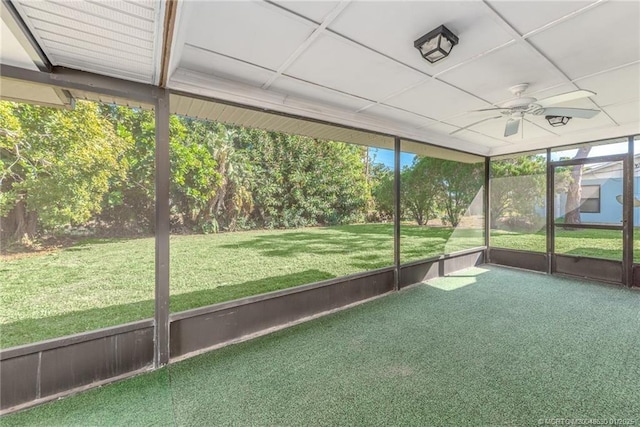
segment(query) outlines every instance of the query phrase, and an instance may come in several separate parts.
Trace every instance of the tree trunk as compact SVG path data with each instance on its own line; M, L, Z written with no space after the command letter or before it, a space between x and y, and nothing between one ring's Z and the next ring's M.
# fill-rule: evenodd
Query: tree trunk
M23 241L27 242L33 240L35 237L37 229L37 212L33 211L27 211L27 206L23 199L20 199L13 208L2 221L3 235L9 239L7 240L18 242Z
M580 224L581 222L580 212L581 194L581 186L583 165L576 165L571 167L571 178L568 186L565 213L565 224ZM592 147L580 147L573 159L581 159L587 157Z
M419 213L416 213L415 218L418 226L422 226L424 223L423 215Z

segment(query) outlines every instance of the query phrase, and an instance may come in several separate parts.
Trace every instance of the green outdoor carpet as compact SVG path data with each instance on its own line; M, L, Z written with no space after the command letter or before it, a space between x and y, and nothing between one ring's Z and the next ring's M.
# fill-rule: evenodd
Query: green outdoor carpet
M195 426L232 425L354 425L487 426L540 425L558 419L596 421L626 418L640 425L640 292L501 268L485 266L462 271L353 308L250 341L232 346L178 363L168 368L0 419L1 426L28 425L103 425L108 426L161 425Z

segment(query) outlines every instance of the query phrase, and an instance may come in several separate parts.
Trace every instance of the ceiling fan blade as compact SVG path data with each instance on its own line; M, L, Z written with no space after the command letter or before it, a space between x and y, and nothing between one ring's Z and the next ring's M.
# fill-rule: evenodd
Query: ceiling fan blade
M596 93L588 90L578 90L574 91L549 97L537 101L534 103L544 108L553 105L566 102L589 97L597 95Z
M507 110L506 108L500 107L492 107L494 108L489 108L473 110L469 111L470 112L477 112L492 111L503 110Z
M559 108L547 108L543 109L542 114L552 116L560 116L580 118L588 119L593 117L598 114L600 110L585 109L571 108Z
M507 122L505 128L504 136L507 137L518 133L518 131L520 124L521 120L520 118L514 119L510 118Z
M464 127L458 129L448 134L451 135L452 135L467 129L471 127L486 121L495 119L502 118L502 116L496 116L494 117L486 118L476 122L470 124Z

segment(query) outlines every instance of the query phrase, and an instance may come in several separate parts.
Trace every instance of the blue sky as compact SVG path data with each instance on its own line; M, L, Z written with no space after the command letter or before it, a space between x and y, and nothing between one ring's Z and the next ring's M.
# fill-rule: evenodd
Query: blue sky
M389 169L394 170L394 151L392 150L377 148L371 148L369 152L370 158L376 163L381 163L388 167ZM400 160L401 160L401 169L412 164L415 155L411 153L406 153L402 152Z

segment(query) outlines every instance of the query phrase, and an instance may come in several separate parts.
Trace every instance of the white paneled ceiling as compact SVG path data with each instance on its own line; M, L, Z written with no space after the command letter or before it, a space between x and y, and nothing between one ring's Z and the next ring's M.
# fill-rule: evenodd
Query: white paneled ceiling
M487 106L487 103L463 91L457 89L447 84L434 79L430 79L425 82L390 98L385 101L385 103L392 106L419 113L437 120L443 120L460 113L460 105L465 105L467 109L479 109Z
M466 90L481 98L493 103L503 101L512 97L511 93L507 89L514 85L525 82L530 84L529 91L533 92L551 86L560 84L566 81L550 64L538 60L537 55L524 44L512 44L487 55L465 65L444 73L440 78L446 82Z
M164 2L148 0L109 0L101 1L79 0L12 0L13 4L53 66L62 66L145 83L158 83L160 71L160 52L162 47L164 14Z
M256 105L274 107L273 95L284 96L282 104L292 108L298 100L317 107L301 109L300 114L348 118L350 126L361 120L362 127L371 129L371 123L395 123L388 131L438 144L485 154L526 150L529 145L548 146L583 140L593 128L593 137L609 133L612 137L640 131L640 120L637 115L640 98L640 3L628 1L486 1L367 2L363 1L248 1L188 2L183 5L191 18L176 24L177 39L185 41L173 53L180 55L178 69L197 71L205 76L217 76L240 84L233 99L253 99ZM519 83L529 83L528 95L540 98L580 89L590 89L598 94L592 98L568 103L567 107L603 109L594 119L573 119L563 128L553 128L541 116L527 116L522 132L510 137L503 137L506 117L484 121L451 135L456 130L500 113L470 113L471 110L493 107L512 98L509 87ZM413 46L414 39L442 24L451 29L461 39L448 58L433 66L423 60ZM199 86L185 79L183 72L180 79L168 82L179 89L197 91ZM217 96L226 97L229 89L202 88ZM194 51L193 45L207 51Z
M193 8L190 14L191 20L185 28L186 33L186 44L195 46L251 64L274 70L280 66L312 32L316 25L295 15L261 1L192 1L183 6Z
M571 79L575 79L640 60L640 1L610 1L563 22L560 24L532 36L528 40L537 48ZM575 41L581 47L577 48L575 44L565 41Z
M570 17L571 14L590 5L595 5L595 0L586 1L570 0L542 1L538 0L520 1L488 0L491 5L519 34L524 35L544 27L548 24L563 18Z
M482 154L501 154L577 142L640 133L640 2L619 0L549 1L454 0L448 1L319 1L287 0L211 1L179 0L172 34L168 85L170 89L336 123ZM11 0L52 63L131 80L157 84L163 58L159 57L164 29L165 0ZM597 93L592 98L566 103L567 107L602 109L593 119L573 119L563 128L552 128L542 116L525 116L523 132L504 138L505 116L486 121L500 112L474 113L470 110L494 107L512 98L509 87L519 83L530 84L525 96L540 98L585 88ZM413 43L415 39L444 23L460 40L447 58L433 66L421 58Z
M370 50L361 47L345 39L331 33L324 33L308 47L288 69L285 74L303 80L375 101L381 100L407 87L415 84L424 79L424 75Z
M417 69L426 74L432 75L509 42L512 38L506 30L496 25L493 19L493 13L480 2L468 1L383 1L377 2L353 1L330 26L330 30ZM443 24L455 33L462 42L455 49L457 54L440 63L429 65L417 54L412 42L428 31Z

